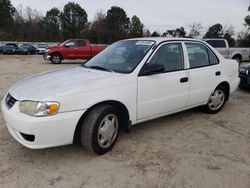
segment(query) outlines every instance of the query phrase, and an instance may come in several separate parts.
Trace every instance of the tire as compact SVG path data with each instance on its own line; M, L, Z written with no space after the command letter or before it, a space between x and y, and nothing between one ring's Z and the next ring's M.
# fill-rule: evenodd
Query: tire
M214 114L220 111L224 106L225 105L228 93L224 86L219 85L211 94L208 100L208 103L204 106L203 107L203 111L206 113L210 114ZM216 99L216 95L218 96Z
M60 54L56 53L57 54L52 54L51 58L51 62L54 64L60 64L62 62L62 58Z
M86 150L97 154L100 155L104 154L108 152L112 149L116 142L119 134L120 116L118 110L114 107L110 105L101 105L92 109L84 120L82 124L81 133L81 143L84 149Z

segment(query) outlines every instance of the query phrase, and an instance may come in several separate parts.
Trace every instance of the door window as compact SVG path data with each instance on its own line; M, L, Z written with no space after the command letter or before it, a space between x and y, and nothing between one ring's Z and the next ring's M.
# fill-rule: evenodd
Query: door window
M86 44L84 40L79 40L78 42L77 40L77 45L78 47L82 47L86 46Z
M202 67L210 65L218 64L218 60L215 56L208 48L201 44L197 43L186 43L187 50L189 59L190 68L195 68Z
M153 56L149 62L150 63L157 63L163 65L165 69L165 72L175 71L184 69L184 63L183 52L182 47L180 43L173 43L169 44L165 44L161 46Z
M206 42L215 48L226 48L226 44L224 40L206 40Z
M77 45L77 41L75 40L71 40L69 41L64 45L68 45L70 47L76 47Z

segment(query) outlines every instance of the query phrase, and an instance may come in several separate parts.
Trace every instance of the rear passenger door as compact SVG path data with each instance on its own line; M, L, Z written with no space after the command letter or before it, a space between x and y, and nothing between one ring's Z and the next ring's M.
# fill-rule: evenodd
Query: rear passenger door
M88 59L91 55L91 51L90 46L88 46L84 40L78 40L77 43L77 48L76 52L77 54L77 58L82 59L86 59L84 58Z
M220 77L222 73L221 65L220 67L219 61L215 54L206 46L201 43L191 42L185 42L189 64L189 70L188 70L190 78L190 93L189 95L188 106L197 106L197 105L206 103L211 93L215 88L217 85L219 81L219 77Z

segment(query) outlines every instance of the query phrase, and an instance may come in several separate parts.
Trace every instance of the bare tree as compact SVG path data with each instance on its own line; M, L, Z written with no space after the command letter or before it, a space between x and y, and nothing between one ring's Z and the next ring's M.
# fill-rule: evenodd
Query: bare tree
M231 35L231 36L235 34L234 27L232 25L224 24L223 27L222 32L223 34L227 34Z
M190 30L189 34L188 36L192 38L196 38L201 35L201 33L204 27L200 24L202 23L195 22L189 25L188 26Z

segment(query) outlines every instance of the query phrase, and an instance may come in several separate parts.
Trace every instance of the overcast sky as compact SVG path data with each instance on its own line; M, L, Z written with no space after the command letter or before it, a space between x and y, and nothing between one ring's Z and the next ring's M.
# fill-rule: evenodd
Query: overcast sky
M124 9L129 17L136 15L140 18L144 25L152 31L156 30L160 32L163 32L168 29L173 29L177 27L183 26L187 28L190 23L199 22L206 28L214 24L219 23L234 26L236 33L244 29L243 25L245 16L250 14L247 10L250 4L250 0L172 0L103 0L73 0L80 4L85 10L87 12L89 21L92 21L97 11L103 10L106 13L111 6L119 6ZM36 9L42 13L45 14L47 10L53 7L58 7L61 11L64 5L70 0L11 0L12 4L16 7L22 4L23 7L29 6L33 9Z

